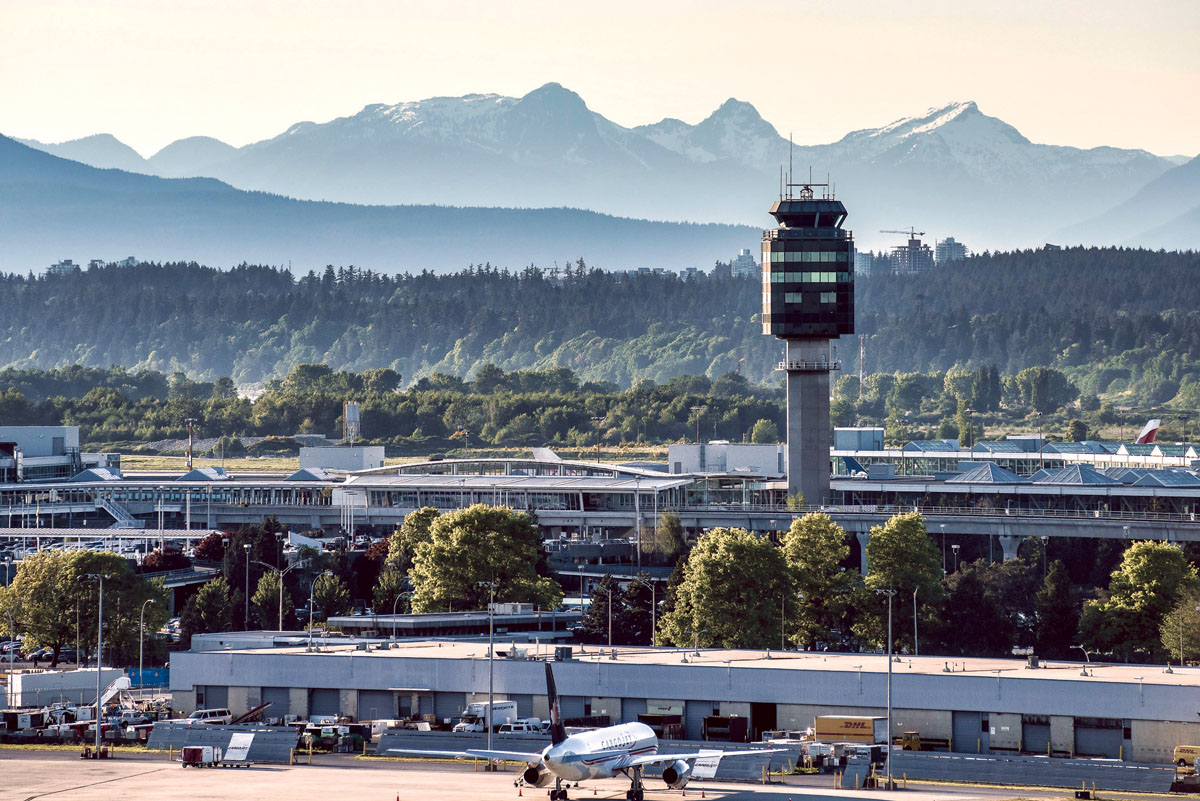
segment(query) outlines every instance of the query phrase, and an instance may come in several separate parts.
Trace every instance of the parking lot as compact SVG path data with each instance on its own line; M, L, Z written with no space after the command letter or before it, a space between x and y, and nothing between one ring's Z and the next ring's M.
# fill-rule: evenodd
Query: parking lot
M110 761L82 761L74 751L45 752L0 750L0 800L29 801L46 798L56 801L104 801L120 799L143 801L203 801L210 799L343 798L358 801L431 800L507 801L520 797L544 798L546 789L514 787L515 773L476 773L469 764L374 761L341 756L324 756L316 766L258 766L247 768L183 769L164 754L123 755ZM807 801L831 801L879 797L883 792L836 791L806 779L804 785L757 785L704 782L689 784L686 797L731 801L751 799ZM958 801L964 799L994 801L1020 796L1025 799L1041 795L996 788L923 787L902 793L910 801ZM571 799L623 799L629 784L624 778L592 782L571 792ZM661 782L647 781L647 799L679 799L683 794L663 788ZM828 785L829 777L821 777L820 784Z

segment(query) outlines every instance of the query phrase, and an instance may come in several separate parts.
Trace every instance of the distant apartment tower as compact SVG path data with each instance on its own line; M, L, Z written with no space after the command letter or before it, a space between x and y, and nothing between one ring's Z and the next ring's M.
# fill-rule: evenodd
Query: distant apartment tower
M892 248L889 257L891 271L895 274L912 274L931 270L934 265L934 254L931 248L923 243L919 238L911 237L906 245L899 246Z
M46 275L57 275L62 276L69 275L81 270L81 266L76 264L70 259L65 259L49 266L46 271Z
M935 252L935 259L937 264L942 264L952 261L965 260L967 255L967 249L964 244L956 241L954 237L948 237L936 243Z
M830 372L839 367L831 355L831 341L854 331L854 249L852 233L842 227L848 214L844 205L829 193L817 199L812 188L825 184L787 184L787 193L769 210L780 226L762 233L763 332L784 341L785 355L777 369L786 373L787 402L786 459L788 493L802 492L807 503L822 504L830 500ZM794 197L792 187L800 187Z
M760 268L758 262L750 249L741 249L738 255L731 261L731 271L733 276L738 277L755 277L759 272Z

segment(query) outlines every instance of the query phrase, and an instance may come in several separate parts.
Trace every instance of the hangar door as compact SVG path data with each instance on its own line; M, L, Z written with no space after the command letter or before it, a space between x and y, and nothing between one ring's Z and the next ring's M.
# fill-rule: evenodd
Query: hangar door
M962 712L954 711L952 725L952 750L961 753L987 753L985 732L986 720L981 712Z
M1085 718L1075 718L1075 755L1082 757L1100 757L1114 759L1120 758L1123 744L1123 731L1122 720Z
M1022 716L1022 751L1046 755L1050 746L1051 730L1048 716L1027 714Z
M458 718L466 708L466 694L461 692L437 692L434 696L434 713L439 721Z
M321 715L338 716L340 707L339 690L335 689L310 689L310 695L309 712L310 716Z
M281 687L262 687L261 692L261 702L271 704L263 714L267 717L283 717L290 714L290 697L289 688Z
M204 691L203 708L211 709L228 708L228 686L205 686Z
M383 690L360 690L358 696L358 720L394 719L397 715L397 704L394 692Z
M685 726L684 739L701 740L703 736L703 718L719 712L720 702L687 700L684 705L684 714L683 718Z

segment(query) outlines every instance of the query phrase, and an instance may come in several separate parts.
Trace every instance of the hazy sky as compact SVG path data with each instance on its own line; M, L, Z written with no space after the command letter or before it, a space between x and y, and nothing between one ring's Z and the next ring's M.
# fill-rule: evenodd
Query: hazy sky
M175 138L204 134L238 145L277 134L298 120L322 121L356 112L364 105L485 91L517 96L555 80L580 93L591 108L626 126L673 117L696 123L730 96L751 102L783 135L792 130L798 143L824 142L953 100L976 99L982 111L1012 123L1033 141L1067 145L1141 147L1163 155L1200 153L1200 0L1053 0L896 2L892 0L739 3L704 0L582 3L509 0L505 2L379 2L375 0L85 0L0 0L0 133L53 142L108 131L148 156Z

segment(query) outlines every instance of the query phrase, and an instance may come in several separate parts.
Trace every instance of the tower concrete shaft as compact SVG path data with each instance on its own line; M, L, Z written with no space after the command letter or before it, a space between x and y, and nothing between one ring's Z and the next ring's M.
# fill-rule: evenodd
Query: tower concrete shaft
M782 367L786 374L787 404L787 461L788 494L802 493L806 503L815 505L829 503L831 469L829 457L831 440L830 431L830 341L818 339L790 339L786 341L786 358Z

